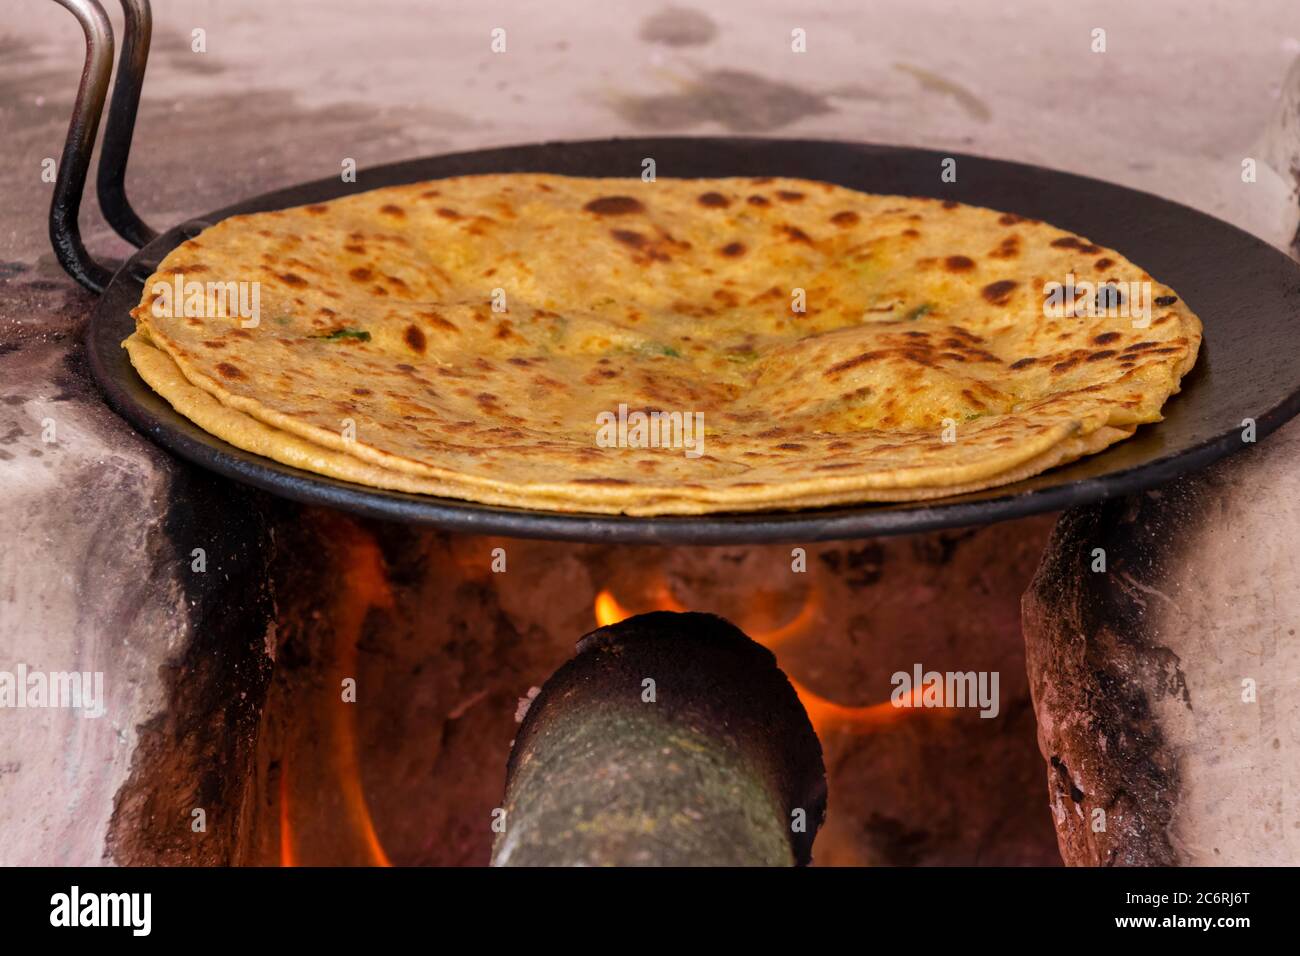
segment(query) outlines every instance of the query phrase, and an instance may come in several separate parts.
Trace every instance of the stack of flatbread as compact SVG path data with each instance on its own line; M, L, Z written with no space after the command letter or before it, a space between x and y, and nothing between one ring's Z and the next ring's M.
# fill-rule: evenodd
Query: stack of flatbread
M657 515L800 508L846 503L924 499L1009 483L1104 448L1153 421L1197 358L1201 324L1176 293L1115 252L1044 223L954 202L859 193L824 183L790 179L634 180L521 174L471 176L376 190L326 203L227 219L170 252L146 286L127 348L139 374L179 412L229 443L295 467L369 486L545 510Z

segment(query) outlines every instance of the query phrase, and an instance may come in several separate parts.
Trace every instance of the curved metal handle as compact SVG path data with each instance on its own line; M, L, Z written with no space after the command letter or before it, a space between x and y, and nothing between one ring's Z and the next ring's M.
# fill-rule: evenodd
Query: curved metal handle
M85 35L87 52L67 137L62 154L49 215L49 234L57 258L66 271L85 287L95 292L102 292L112 276L112 272L90 258L80 237L78 215L91 155L102 112L112 68L113 38L111 24L98 0L55 0L77 17Z
M78 218L90 161L111 77L114 41L111 24L99 0L55 0L77 18L85 35L87 51L49 213L49 236L59 262L72 277L91 291L102 292L114 273L90 257L81 239ZM151 14L147 0L122 0L126 16L126 39L114 93L99 171L98 193L105 217L121 236L139 247L157 234L141 221L127 201L124 188L125 167L131 141L151 31Z
M148 0L121 0L125 18L124 36L102 145L97 177L97 194L104 217L121 237L136 247L141 247L156 238L158 233L142 221L128 200L125 190L125 175L150 46L152 27L151 9Z

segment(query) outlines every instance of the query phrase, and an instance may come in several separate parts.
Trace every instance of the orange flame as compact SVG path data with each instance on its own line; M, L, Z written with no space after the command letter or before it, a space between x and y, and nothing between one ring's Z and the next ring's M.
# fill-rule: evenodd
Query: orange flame
M633 616L634 612L623 607L608 589L603 589L597 595L594 602L594 615L599 626L610 626ZM658 584L653 593L653 609L682 612L686 610L675 598L665 584Z
M816 618L821 608L821 602L815 591L810 589L809 594L796 615L786 623L771 629L751 629L750 633L754 640L772 650L792 637L804 634Z
M332 685L336 694L346 676L355 678L357 671L357 649L366 616L372 607L389 608L393 607L393 597L383 566L382 555L373 537L352 524L353 533L347 537L345 546L350 553L344 565L349 571L336 603L335 625L337 673ZM387 867L391 864L374 830L373 821L362 787L357 749L354 704L333 707L337 759L345 804L360 833L372 865Z
M748 632L754 640L770 649L791 637L803 633L815 618L820 608L816 595L811 593L794 618L776 628L766 630L750 628ZM621 605L609 589L603 589L596 596L593 609L595 618L599 626L609 626L633 616L633 612ZM653 590L653 609L682 612L687 609L678 602L666 585L660 582Z
M349 570L340 582L331 617L334 633L333 666L327 684L328 726L331 732L332 777L337 781L351 831L359 839L366 863L387 868L391 863L377 835L361 782L354 704L341 701L332 695L339 693L344 679L357 677L357 645L362 635L365 619L372 608L389 608L393 606L393 596L384 570L382 555L373 537L351 521L339 518L333 521L334 538L343 552L339 563ZM287 867L299 865L300 858L295 845L292 809L293 790L287 761L282 757L279 789L280 863Z
M927 685L915 688L907 705L890 700L867 706L853 707L838 704L814 693L791 678L791 683L807 712L810 720L819 736L833 729L845 729L855 732L864 732L894 723L922 705L923 695ZM942 708L937 713L951 716L950 708Z
M281 867L294 867L298 866L292 835L287 759L282 756L280 764L280 772L278 792L279 814L280 862Z
M816 732L821 736L832 730L846 730L856 733L866 732L894 723L921 706L926 686L919 686L912 691L909 706L891 700L867 706L855 707L838 704L810 690L791 678L791 684L803 705ZM821 604L817 592L810 590L808 597L794 618L778 627L766 630L746 629L754 640L773 650L793 637L805 634L820 610ZM609 626L631 617L633 612L621 605L609 589L603 589L596 596L593 610L599 626ZM679 611L685 610L661 581L653 590L655 609ZM941 708L939 714L951 715L950 708Z

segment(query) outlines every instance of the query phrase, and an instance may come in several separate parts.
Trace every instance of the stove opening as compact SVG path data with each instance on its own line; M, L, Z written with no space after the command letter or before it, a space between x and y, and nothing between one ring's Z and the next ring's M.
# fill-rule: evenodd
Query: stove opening
M277 540L275 661L233 849L235 862L258 865L486 865L503 823L507 760L529 698L575 655L575 643L590 631L654 611L699 611L722 616L775 656L816 733L825 762L829 806L812 851L814 865L1057 864L1061 860L1042 792L1043 773L1025 671L1018 606L1051 520L905 538L820 544L707 547L608 546L454 535L401 528L309 509ZM951 672L997 673L997 714L989 718L975 706L952 706L933 677ZM901 687L894 675L915 672L923 679Z

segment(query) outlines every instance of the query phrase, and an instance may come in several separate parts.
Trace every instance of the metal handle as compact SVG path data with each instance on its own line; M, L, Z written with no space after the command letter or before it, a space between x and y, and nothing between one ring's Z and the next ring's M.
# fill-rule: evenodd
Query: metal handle
M114 273L90 257L81 239L78 218L90 161L111 76L114 43L112 27L99 0L55 0L77 17L85 35L87 52L50 209L49 224L51 242L59 262L72 277L91 291L102 292ZM122 0L126 21L125 39L98 171L97 192L103 214L115 231L133 245L140 246L158 235L138 217L125 195L124 178L151 36L151 13L148 0Z
M121 0L125 18L124 36L102 145L97 177L97 193L102 212L113 229L124 239L138 248L157 238L158 233L143 222L129 202L125 190L125 175L151 41L152 17L149 0Z

